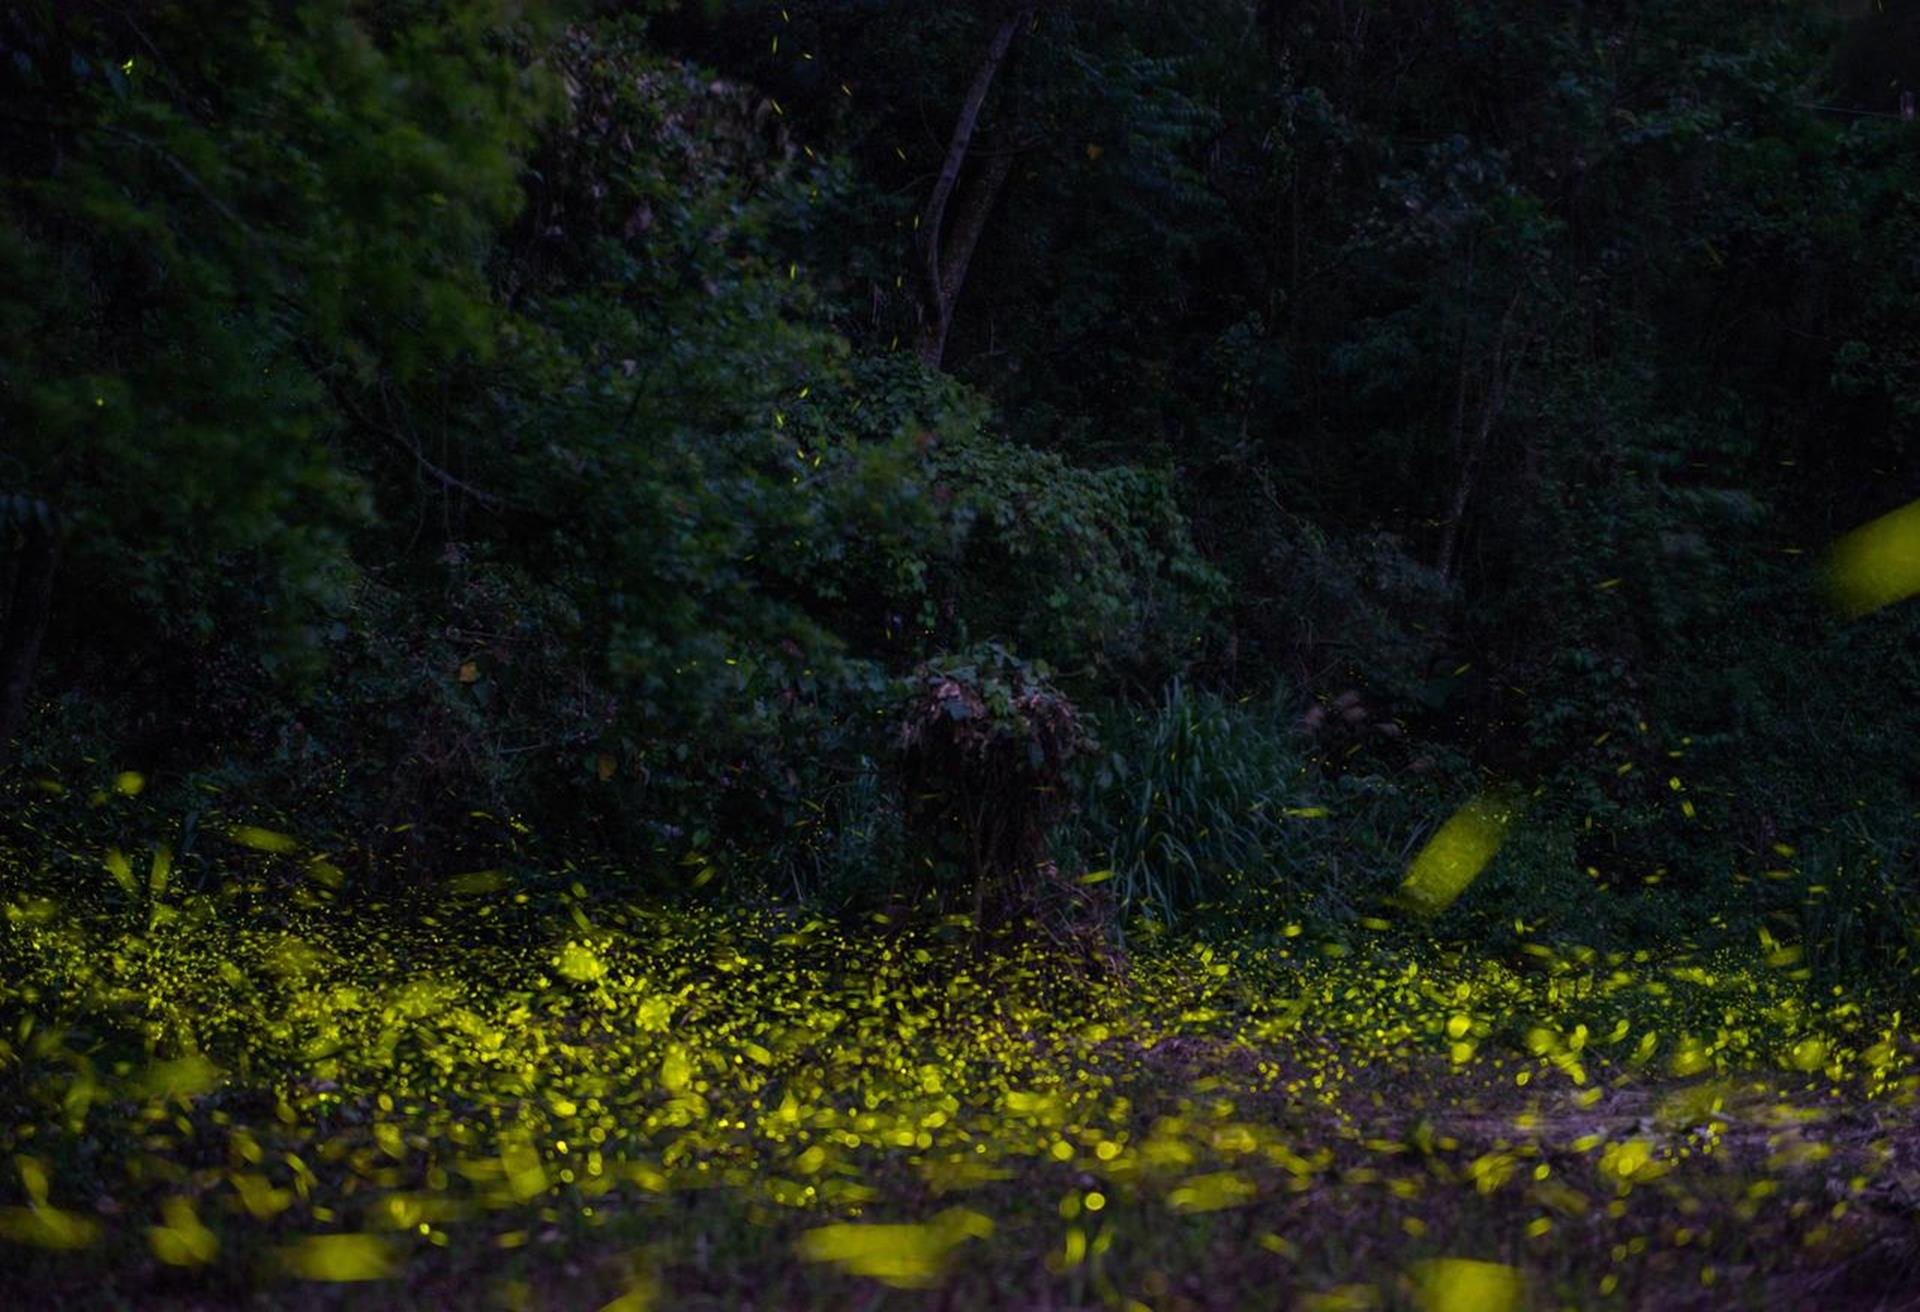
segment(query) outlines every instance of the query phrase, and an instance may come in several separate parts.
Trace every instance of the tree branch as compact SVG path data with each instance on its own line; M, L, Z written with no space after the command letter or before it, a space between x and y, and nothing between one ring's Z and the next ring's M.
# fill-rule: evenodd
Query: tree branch
M987 157L961 198L954 218L951 239L943 252L938 278L943 310L936 323L928 327L938 335L930 346L929 362L937 366L944 355L953 312L975 248L1012 167L1013 156L1005 151Z
M1519 334L1520 341L1514 345L1513 320L1526 292L1517 292L1503 315L1494 340L1487 392L1471 435L1466 442L1459 479L1454 490L1445 522L1437 565L1443 581L1452 579L1460 529L1492 432L1501 417L1511 385L1517 375L1532 321ZM1457 410L1464 411L1464 360Z
M448 489L461 491L488 508L497 511L510 504L505 498L469 483L443 468L430 459L414 440L397 430L376 420L359 407L341 388L333 386L322 370L316 369L314 374L321 379L336 403L356 423L387 438L411 455L420 469Z
M30 516L24 527L24 540L0 631L0 752L4 752L24 724L28 695L52 608L60 551L60 523L43 504L40 516Z
M952 311L952 298L944 281L941 240L946 211L965 164L984 102L1020 28L1031 21L1038 8L1037 0L1013 8L996 30L965 99L951 137L942 167L921 218L920 230L923 258L922 276L929 321L922 335L919 353L930 364L938 368Z

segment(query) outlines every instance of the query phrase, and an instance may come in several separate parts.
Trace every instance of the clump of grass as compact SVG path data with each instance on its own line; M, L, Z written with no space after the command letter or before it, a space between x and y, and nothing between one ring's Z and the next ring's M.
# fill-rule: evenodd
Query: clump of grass
M784 841L769 854L781 887L789 888L798 900L842 910L909 898L918 886L909 868L898 792L877 760L862 755L850 770L833 782L819 798L802 801L800 815L789 828Z
M1088 791L1071 838L1090 859L1101 854L1113 872L1113 892L1123 905L1170 921L1186 910L1226 895L1235 877L1267 868L1281 844L1289 809L1305 791L1308 761L1288 730L1292 710L1275 696L1254 707L1238 705L1175 680L1156 709L1111 714L1104 736L1111 747Z
M1912 849L1883 822L1877 824L1860 815L1850 815L1820 834L1798 857L1804 892L1798 906L1799 927L1809 966L1823 982L1869 983L1890 980L1911 981L1915 951L1920 948L1920 880L1915 879L1916 860Z
M1083 786L1083 802L1061 845L1083 866L1110 868L1116 904L1161 925L1216 911L1280 928L1292 920L1308 919L1326 928L1355 918L1390 893L1420 844L1474 785L1462 760L1435 768L1438 754L1429 750L1421 773L1387 769L1376 761L1344 761L1337 772L1324 768L1295 699L1282 689L1235 700L1175 680L1154 709L1110 712L1101 733L1110 750Z

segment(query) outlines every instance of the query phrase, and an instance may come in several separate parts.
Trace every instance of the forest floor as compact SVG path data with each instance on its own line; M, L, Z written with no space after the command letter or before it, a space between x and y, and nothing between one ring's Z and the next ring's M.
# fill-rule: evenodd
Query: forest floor
M1345 945L1277 934L1265 942L1135 944L1124 973L1092 976L1034 948L982 947L965 925L848 927L788 913L664 910L589 899L579 887L526 899L481 874L430 910L350 900L320 882L237 876L215 891L170 888L167 870L113 857L96 887L0 873L0 1301L20 1307L966 1308L1213 1308L1920 1307L1920 1027L1900 1001L1816 987L1786 949L1731 958L1534 943L1508 960L1386 931Z

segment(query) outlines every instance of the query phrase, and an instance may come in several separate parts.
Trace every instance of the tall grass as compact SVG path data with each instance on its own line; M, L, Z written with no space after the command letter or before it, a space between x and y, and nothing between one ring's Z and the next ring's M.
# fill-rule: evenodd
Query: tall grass
M863 755L854 767L817 798L802 802L802 811L771 855L777 884L788 885L799 899L839 907L890 902L912 895L921 885L908 868L898 791L880 763Z
M1386 906L1418 849L1484 782L1465 756L1425 742L1416 751L1431 764L1421 773L1395 766L1392 748L1347 758L1336 772L1317 760L1317 743L1302 730L1301 703L1282 689L1235 701L1176 680L1153 707L1109 705L1099 717L1102 750L1078 782L1079 807L1053 835L1052 855L1069 878L1092 874L1126 923L1281 933L1294 924L1335 936L1373 914L1406 923ZM1910 979L1920 952L1920 824L1885 807L1854 813L1805 837L1799 853L1771 858L1793 869L1794 879L1600 885L1583 872L1577 845L1584 823L1579 799L1546 787L1532 796L1499 854L1456 904L1421 932L1509 949L1541 937L1596 946L1750 944L1763 926L1780 942L1799 945L1816 978L1832 982ZM846 910L916 903L927 884L911 863L901 824L899 787L882 761L863 759L806 808L774 853L782 884L802 900Z
M1167 924L1191 912L1261 901L1276 909L1337 916L1351 911L1378 876L1360 850L1342 850L1339 837L1351 838L1350 825L1337 820L1330 796L1337 788L1322 777L1298 728L1299 708L1281 691L1235 702L1175 680L1154 709L1122 709L1103 720L1104 760L1083 790L1081 809L1056 846L1080 863L1110 867L1115 900L1124 908Z
M1916 953L1920 953L1920 880L1911 824L1884 815L1876 817L1849 814L1825 830L1799 854L1805 884L1804 901L1799 909L1799 927L1808 965L1823 982L1898 981L1909 987L1914 979Z

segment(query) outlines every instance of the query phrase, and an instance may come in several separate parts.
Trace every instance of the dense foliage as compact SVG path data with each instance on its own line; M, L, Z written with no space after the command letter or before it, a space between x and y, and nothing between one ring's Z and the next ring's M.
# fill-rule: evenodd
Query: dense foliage
M1078 767L1051 856L1070 877L1114 869L1117 902L1160 922L1209 906L1309 907L1332 922L1364 919L1449 809L1492 783L1529 793L1528 819L1462 916L1480 926L1609 915L1628 928L1766 924L1856 965L1905 961L1914 896L1914 608L1845 620L1820 595L1816 562L1835 535L1920 493L1920 230L1914 140L1878 15L1847 23L1814 4L1604 0L1550 15L1517 0L872 5L864 0L572 6L475 0L244 2L211 27L190 6L89 3L16 6L0 27L0 263L1 717L16 782L87 791L131 766L183 814L284 815L354 869L447 874L540 837L661 873L804 894L899 896L890 873L922 846L893 786L893 717L922 661L989 642L1047 664L1109 746Z

